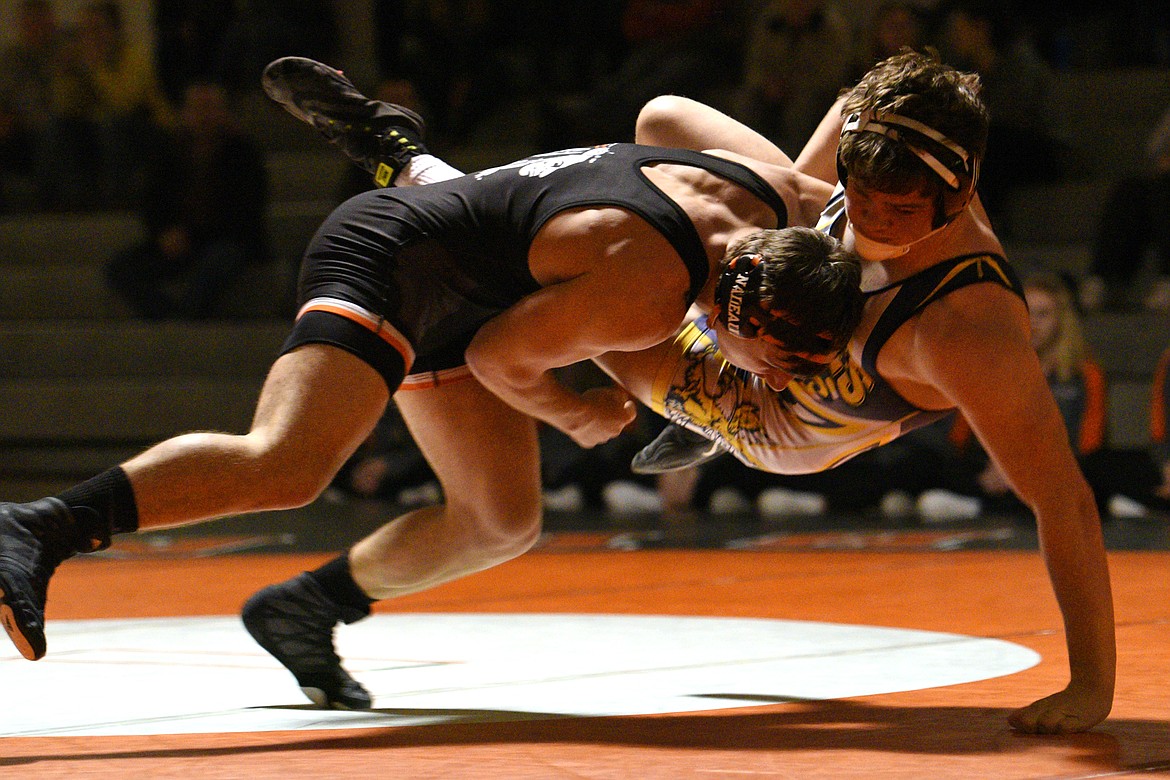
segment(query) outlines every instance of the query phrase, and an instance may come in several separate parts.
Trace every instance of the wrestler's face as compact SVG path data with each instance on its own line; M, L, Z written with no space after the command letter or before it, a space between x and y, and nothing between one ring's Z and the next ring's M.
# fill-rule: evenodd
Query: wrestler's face
M935 201L933 197L919 192L896 194L867 189L849 179L845 189L845 205L847 216L855 232L873 241L892 246L904 246L923 238L934 229Z
M792 351L760 338L746 338L732 334L722 323L716 322L711 324L715 331L720 351L725 359L733 365L759 376L774 390L783 390L793 378L818 374L832 359L832 355Z

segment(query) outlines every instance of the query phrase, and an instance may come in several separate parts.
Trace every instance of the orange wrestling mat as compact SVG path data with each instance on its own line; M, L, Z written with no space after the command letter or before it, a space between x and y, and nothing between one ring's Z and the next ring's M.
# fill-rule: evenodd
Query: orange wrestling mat
M288 674L247 639L234 615L252 591L328 560L330 554L221 554L249 547L231 539L128 561L108 556L66 562L49 592L49 656L32 665L5 645L0 657L5 692L0 731L0 777L400 778L1087 778L1170 776L1170 582L1166 552L1111 552L1120 658L1118 693L1112 717L1088 734L1060 737L1020 736L1005 725L1008 712L1064 685L1067 670L1060 619L1038 554L1025 551L801 551L770 543L748 550L608 550L583 538L551 543L511 563L429 592L378 605L374 618L339 630L339 649L376 698L369 714L311 710Z

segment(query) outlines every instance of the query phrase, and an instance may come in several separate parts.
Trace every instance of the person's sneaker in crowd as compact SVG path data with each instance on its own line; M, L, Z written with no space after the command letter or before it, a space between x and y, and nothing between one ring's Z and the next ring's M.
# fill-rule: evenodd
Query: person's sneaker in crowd
M422 141L425 134L425 123L418 114L404 107L366 97L340 71L322 63L302 57L284 57L269 63L263 71L261 82L266 94L298 119L316 128L327 140L336 145L354 162L373 175L376 183L383 188L390 185L413 156L428 153Z
M657 474L703 464L723 454L724 450L719 443L710 440L700 434L671 422L649 443L638 452L631 461L631 470L638 474Z
M404 488L396 494L395 501L398 505L405 507L423 506L436 504L442 501L443 495L441 488L437 482L431 480L415 486Z
M585 506L585 498L581 487L575 483L570 483L557 488L551 488L543 491L542 502L545 509L549 511L576 512L581 511Z
M929 524L975 520L980 514L983 503L978 498L964 495L943 489L932 489L924 492L919 496L916 505L917 513L922 521Z
M602 487L602 500L608 512L616 514L630 514L657 513L662 511L662 500L655 489L629 480L613 480Z
M793 490L781 487L770 487L761 491L757 498L756 506L760 514L765 517L814 517L823 514L827 509L827 500L825 496L814 492Z
M725 486L715 490L711 495L708 501L708 508L711 513L721 515L745 515L753 513L753 505L742 492L732 486Z
M68 507L57 498L46 498L26 504L0 503L0 620L21 655L30 660L37 660L44 656L46 649L44 617L49 579L60 563L78 552L89 552L108 545L108 540L84 540Z
M339 709L370 709L373 699L366 689L344 670L334 647L334 628L340 622L351 623L367 615L363 611L338 605L327 597L317 582L306 572L292 579L264 588L252 596L242 608L242 617L245 628L254 639L292 673L305 695L318 706Z
M892 520L905 520L913 516L915 512L915 500L908 492L901 490L891 490L884 494L880 500L879 509L884 518Z
M1128 496L1121 494L1115 494L1108 499L1106 506L1106 512L1112 517L1120 519L1138 519L1148 517L1149 511L1146 506Z

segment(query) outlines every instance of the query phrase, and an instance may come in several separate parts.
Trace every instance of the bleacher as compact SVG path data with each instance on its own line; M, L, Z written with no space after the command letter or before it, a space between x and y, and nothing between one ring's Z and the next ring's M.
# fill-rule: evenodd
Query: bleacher
M45 495L131 455L157 440L191 429L245 430L265 373L290 323L295 269L306 242L332 206L347 163L304 128L259 98L240 115L267 144L272 192L268 226L276 255L270 264L254 268L236 284L218 320L202 323L146 323L135 320L105 286L101 268L110 254L132 242L140 230L131 212L0 216L0 476L0 495L6 500L25 500ZM1008 244L1009 257L1024 271L1037 267L1083 273L1102 198L1113 176L1136 169L1146 134L1170 99L1170 74L1163 71L1111 71L1063 73L1057 92L1063 118L1062 135L1076 163L1070 180L1021 194L1013 205L1013 224L1029 226L1025 236ZM1148 383L1160 350L1170 343L1170 316L1137 312L1091 316L1087 323L1088 336L1112 381L1111 434L1115 444L1135 446L1145 441ZM468 170L511 160L533 150L522 105L492 118L480 144L461 151L452 162Z
M1159 69L1102 69L1065 71L1056 74L1050 110L1056 119L1055 132L1068 152L1065 181L1028 188L1013 199L1010 220L1015 229L1005 246L1014 265L1022 272L1042 270L1065 272L1078 279L1085 275L1091 258L1091 246L1105 199L1115 179L1141 171L1148 136L1170 103L1170 71ZM1110 379L1109 441L1116 446L1142 447L1148 438L1149 384L1161 351L1170 346L1170 314L1134 310L1088 315L1085 324L1086 337Z
M305 245L331 207L346 163L276 109L257 102L242 114L266 144L272 197L267 222L274 256L270 262L252 267L232 285L215 319L202 322L145 322L133 318L127 306L109 290L102 275L106 260L141 237L141 226L133 212L23 213L0 216L0 435L0 494L6 500L25 500L49 493L120 461L159 440L187 430L246 431L259 388L291 322L296 268Z

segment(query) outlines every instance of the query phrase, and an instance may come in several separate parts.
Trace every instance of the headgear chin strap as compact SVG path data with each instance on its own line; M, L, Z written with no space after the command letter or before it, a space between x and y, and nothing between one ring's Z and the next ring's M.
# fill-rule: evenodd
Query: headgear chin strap
M979 173L979 158L938 131L919 121L898 114L868 111L848 116L841 130L841 138L850 133L870 132L880 134L905 147L937 175L944 185L939 223L949 222L964 210L974 195ZM847 179L847 170L842 162L838 145L837 168L839 181L844 185Z

